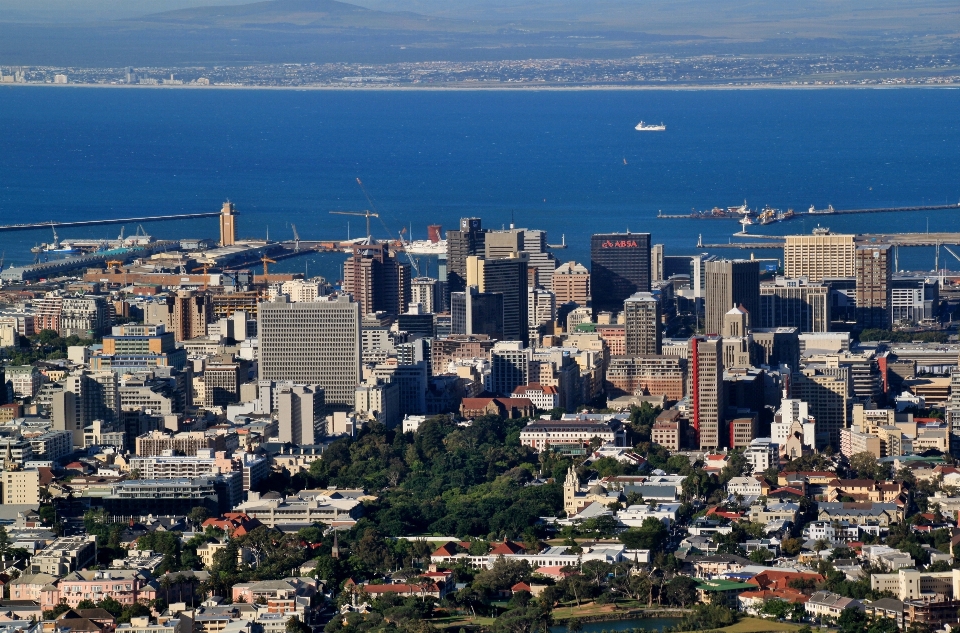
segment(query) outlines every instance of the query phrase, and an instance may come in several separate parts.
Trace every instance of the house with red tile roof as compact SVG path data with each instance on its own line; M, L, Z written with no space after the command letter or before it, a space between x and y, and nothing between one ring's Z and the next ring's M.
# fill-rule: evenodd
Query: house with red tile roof
M461 402L460 414L462 418L471 419L488 415L497 415L509 419L517 419L525 417L533 417L537 411L530 399L521 397L507 398L484 397L482 398L463 398Z
M506 556L516 554L525 554L526 550L523 546L512 541L504 540L504 541L495 545L489 553L489 556Z
M825 580L821 574L816 573L796 572L792 572L772 570L765 570L745 582L757 585L760 590L778 591L795 590L794 588L790 587L790 583L795 580L811 581L815 584L819 584Z
M804 604L809 600L809 596L803 594L795 590L767 590L745 591L737 595L737 600L740 610L755 615L759 615L761 610L766 602L773 599L779 599L787 602Z
M429 582L421 584L408 584L404 583L388 584L375 584L361 585L361 589L372 598L376 598L388 594L395 594L404 597L417 597L421 598L432 597L438 600L442 598L445 594L442 590L436 583Z
M245 536L255 529L263 525L258 519L250 517L244 513L229 512L224 514L218 518L209 518L200 525L204 530L208 527L213 527L222 530L231 536L236 537Z

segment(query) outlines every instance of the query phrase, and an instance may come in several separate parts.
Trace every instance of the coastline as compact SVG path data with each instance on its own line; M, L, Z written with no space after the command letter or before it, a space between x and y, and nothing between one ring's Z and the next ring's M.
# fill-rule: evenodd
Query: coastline
M628 85L585 84L579 85L516 83L452 83L445 85L329 85L295 86L217 85L161 85L70 83L64 84L42 83L0 83L0 88L88 88L166 90L263 90L286 91L353 91L386 92L421 91L434 92L449 91L468 92L497 91L501 92L516 91L551 92L572 91L702 91L807 90L834 90L838 89L863 90L928 89L939 90L960 89L960 82L939 84L888 84L874 85L852 84L830 84L800 85L769 83L712 85L706 84Z

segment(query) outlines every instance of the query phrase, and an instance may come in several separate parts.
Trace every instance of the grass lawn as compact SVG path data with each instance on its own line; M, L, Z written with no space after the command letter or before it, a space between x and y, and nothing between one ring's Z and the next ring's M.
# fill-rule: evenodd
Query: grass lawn
M494 618L488 617L482 617L460 616L458 615L431 619L429 622L438 628L445 628L457 626L492 626L494 622Z
M784 632L790 632L798 630L802 625L778 622L774 620L770 620L757 618L745 618L735 624L721 629L720 630L730 633L761 633Z

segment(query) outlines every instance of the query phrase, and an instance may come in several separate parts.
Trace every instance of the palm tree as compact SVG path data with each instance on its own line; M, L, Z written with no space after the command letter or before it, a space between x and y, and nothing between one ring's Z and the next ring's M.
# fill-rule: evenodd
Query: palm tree
M178 590L178 603L183 601L182 597L183 585L187 580L183 573L179 573L173 578L173 583L177 586Z
M166 603L168 607L170 602L169 597L171 585L172 584L170 579L169 574L165 574L159 579L159 584L160 588L164 590L166 595Z

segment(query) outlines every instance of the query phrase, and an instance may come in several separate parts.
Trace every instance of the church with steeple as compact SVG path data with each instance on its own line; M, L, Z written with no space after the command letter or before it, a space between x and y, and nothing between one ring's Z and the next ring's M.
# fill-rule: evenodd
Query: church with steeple
M568 470L563 489L564 499L564 509L568 517L573 516L592 503L599 503L606 505L619 500L620 495L619 491L609 491L597 482L584 489L581 488L579 479L572 465Z

